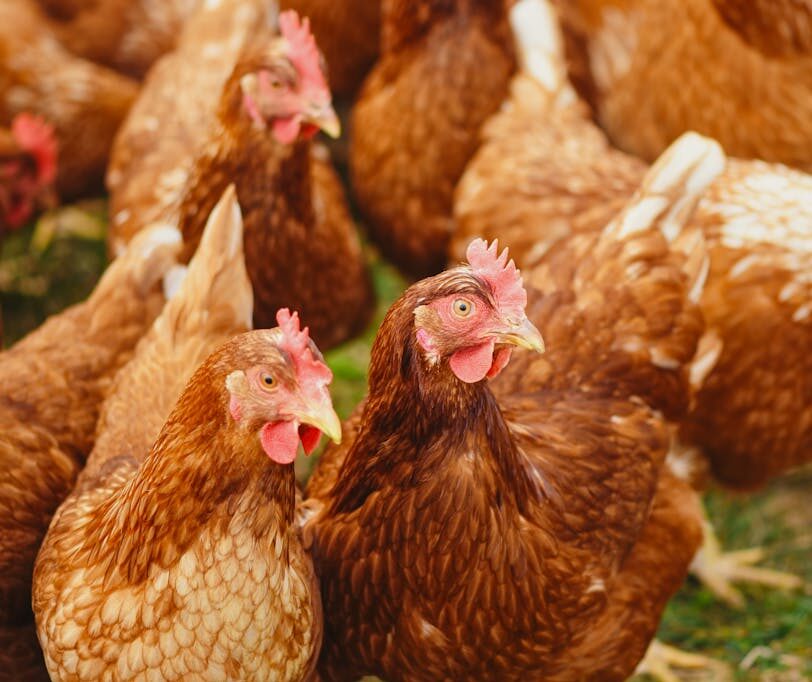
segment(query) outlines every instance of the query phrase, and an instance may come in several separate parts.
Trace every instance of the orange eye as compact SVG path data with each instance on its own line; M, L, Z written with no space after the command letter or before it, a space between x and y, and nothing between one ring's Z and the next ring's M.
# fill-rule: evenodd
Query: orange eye
M262 373L260 379L263 388L268 389L272 389L276 387L276 382L273 376L267 373Z
M474 309L473 303L467 299L460 298L455 300L452 305L452 308L455 315L462 318L468 317Z

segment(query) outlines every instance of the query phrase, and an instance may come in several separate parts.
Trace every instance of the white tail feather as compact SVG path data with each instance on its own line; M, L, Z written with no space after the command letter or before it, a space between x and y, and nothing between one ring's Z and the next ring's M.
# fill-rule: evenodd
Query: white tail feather
M252 329L253 293L244 262L243 243L243 221L233 185L228 187L210 214L199 245L184 274L177 269L169 273L167 279L174 278L173 282L166 283L168 289L175 289L174 294L162 313L163 322L175 333L185 325L200 325L214 309L218 312L218 324L224 327L231 325L236 329ZM203 328L196 331L203 334Z
M118 273L127 272L128 278L139 293L144 295L163 279L170 270L176 266L182 245L182 236L179 230L171 225L156 224L148 227L139 232L121 253L113 261L103 276L94 294L102 295L106 286L119 286Z
M185 278L188 271L187 265L178 264L169 269L164 277L163 282L163 286L164 296L167 301L172 299L178 292Z
M556 12L549 0L519 0L510 11L510 20L521 70L533 78L547 91L558 94L560 104L565 105L574 102L577 98L568 80L562 35Z
M657 160L649 170L643 180L640 188L615 220L605 230L617 238L624 238L632 234L651 228L656 224L669 242L675 242L690 218L698 202L709 185L725 168L726 158L721 146L714 140L689 131L677 139Z

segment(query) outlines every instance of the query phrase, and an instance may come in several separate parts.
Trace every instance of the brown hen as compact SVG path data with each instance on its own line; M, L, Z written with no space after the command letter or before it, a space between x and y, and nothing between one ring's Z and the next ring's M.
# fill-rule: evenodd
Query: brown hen
M422 276L439 271L444 266L447 243L452 230L452 191L466 164L477 147L479 127L503 100L514 65L504 0L382 0L382 56L364 83L353 111L350 156L353 189L372 236L389 258L411 275Z
M700 233L681 229L702 190L723 165L719 146L693 135L674 147L646 177L639 193L602 232L582 235L558 246L545 265L529 274L529 304L516 269L477 239L467 249L469 263L413 285L390 309L373 346L368 398L345 429L343 446L328 449L307 490L309 498L303 509L322 586L326 638L319 671L329 680L350 680L369 673L391 680L485 679L620 680L631 674L653 635L665 603L681 583L701 538L699 505L691 489L664 468L670 434L665 418L683 415L690 401L690 366L704 325L696 305L707 261ZM509 365L511 344L540 349L540 338L528 318L538 325L549 348L544 357L519 352Z
M42 663L33 636L30 590L34 559L54 511L69 493L94 441L94 433L100 405L116 370L128 360L135 345L158 314L165 300L158 284L176 262L181 240L178 231L159 227L143 233L120 258L113 262L87 301L48 319L42 326L0 355L0 572L0 666L1 674L8 674L13 679L26 679L25 667Z
M673 140L684 131L693 130L717 139L730 155L784 163L812 170L812 3L807 0L559 0L575 81L592 106L598 120L616 146L651 161Z
M76 488L56 514L36 563L33 600L39 636L53 680L98 680L107 676L128 677L306 680L314 667L321 639L320 599L312 562L303 549L293 517L295 492L293 464L300 439L308 452L316 445L322 429L337 439L341 429L327 390L331 375L315 346L299 328L297 316L280 310L280 328L244 333L218 347L193 374L170 412L171 405L194 364L208 347L250 323L251 292L242 260L239 213L232 195L216 208L181 288L119 375L103 411L96 448ZM127 425L127 412L144 412L147 420L137 425Z
M16 115L25 112L39 115L54 127L59 144L59 161L56 185L59 194L64 200L101 189L113 138L137 94L137 83L113 71L72 55L59 42L47 19L32 0L6 0L0 3L0 125L9 125Z
M701 305L710 333L694 371L698 397L683 427L682 438L701 447L718 481L740 489L762 485L774 476L809 460L812 449L812 368L806 349L812 346L812 215L807 197L812 196L812 177L783 166L754 161L731 160L725 172L710 186L692 219L692 226L702 230L712 259ZM569 234L599 230L620 203L627 201L645 173L644 163L613 148L590 119L567 82L557 27L518 36L523 70L513 81L510 102L485 126L485 141L457 187L455 214L459 229L452 246L452 257L460 257L467 241L476 236L509 240L518 263L528 269L543 261L551 245ZM749 568L740 577L786 586L796 584L769 573L760 575ZM706 572L703 576L726 599L741 604L741 598Z
M355 227L350 218L341 186L323 149L309 141L320 126L335 135L338 126L314 41L307 27L292 12L282 15L282 35L275 35L267 23L274 20L263 0L224 0L219 6L204 9L187 25L176 51L156 63L134 108L117 139L108 180L112 196L111 247L115 251L147 223L158 220L180 225L191 250L199 239L206 216L227 185L234 182L244 217L246 261L255 296L254 324L259 327L272 325L274 312L283 305L297 308L320 345L331 346L349 337L364 324L371 310L371 288Z
M353 96L378 55L380 39L380 0L280 0L281 9L294 9L310 19L313 31L319 45L323 51L327 62L332 90L337 96Z

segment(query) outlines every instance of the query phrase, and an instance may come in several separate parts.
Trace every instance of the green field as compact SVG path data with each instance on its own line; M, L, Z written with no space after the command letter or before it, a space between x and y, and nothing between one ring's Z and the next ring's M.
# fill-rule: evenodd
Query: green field
M725 606L691 579L668 607L659 635L666 642L694 652L702 653L728 664L725 678L719 673L686 673L685 679L720 679L788 681L812 679L812 591L787 593L745 586L746 608L738 611ZM91 204L79 222L83 238L62 239L59 235L60 219L56 217L35 235L33 227L7 237L0 263L0 290L6 346L37 325L43 318L88 295L105 263L103 206ZM708 512L726 549L763 546L769 555L764 565L800 574L812 586L812 473L808 470L780 480L758 494L738 497L714 490L707 495ZM364 394L370 344L384 311L403 288L403 281L388 267L370 254L380 302L375 318L364 336L326 354L335 374L333 392L338 412L345 417ZM50 239L52 227L58 234ZM739 664L746 659L747 670Z

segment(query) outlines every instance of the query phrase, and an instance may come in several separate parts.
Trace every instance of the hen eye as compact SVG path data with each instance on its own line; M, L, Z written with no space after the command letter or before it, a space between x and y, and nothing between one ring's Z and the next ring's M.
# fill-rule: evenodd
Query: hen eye
M456 299L453 303L452 308L455 314L459 317L468 317L473 309L473 303L466 299Z
M264 388L274 388L276 384L274 377L264 372L261 376L261 382Z

